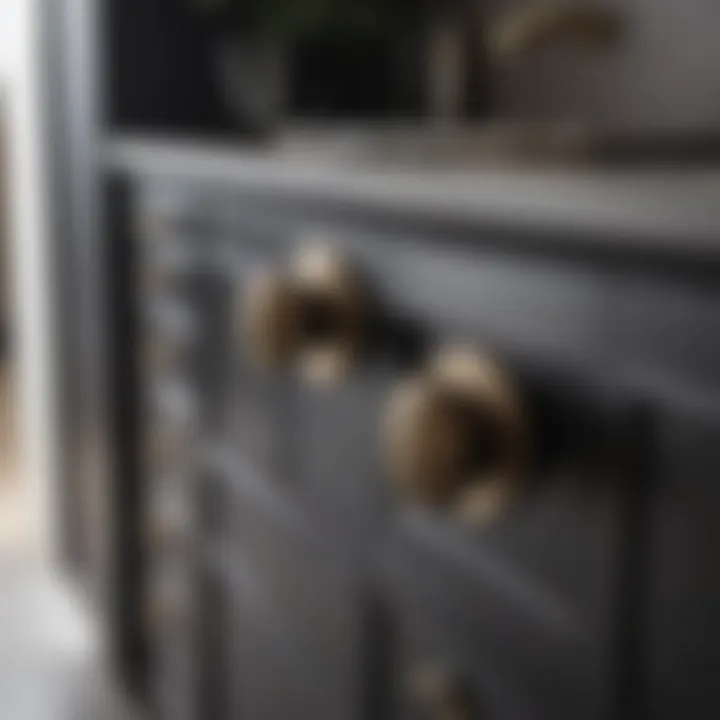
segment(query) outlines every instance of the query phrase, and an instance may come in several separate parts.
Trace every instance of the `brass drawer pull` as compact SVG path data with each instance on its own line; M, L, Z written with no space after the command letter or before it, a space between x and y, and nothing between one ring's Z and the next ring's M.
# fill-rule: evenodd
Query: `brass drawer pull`
M390 473L399 491L417 504L451 509L464 519L484 522L494 518L511 504L521 487L528 456L528 429L520 391L513 380L495 361L471 349L452 349L441 352L421 374L402 383L390 399L386 413L385 442Z
M251 281L249 291L240 298L241 307L239 311L243 334L252 359L257 366L271 371L294 365L303 377L318 382L337 380L345 376L356 362L362 345L364 304L359 282L349 265L333 251L325 248L304 249L284 268L257 276Z

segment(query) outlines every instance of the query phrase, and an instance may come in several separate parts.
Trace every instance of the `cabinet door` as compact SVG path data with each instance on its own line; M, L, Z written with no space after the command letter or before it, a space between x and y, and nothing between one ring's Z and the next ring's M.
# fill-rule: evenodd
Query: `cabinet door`
M299 395L301 419L297 429L299 482L338 529L337 537L353 536L367 552L365 557L380 565L398 637L400 664L448 667L468 676L490 718L612 718L618 698L616 620L623 589L618 564L625 550L627 506L631 500L632 472L623 455L626 402L601 389L600 377L615 370L608 343L613 319L612 281L600 272L541 259L533 260L455 246L441 249L402 236L396 237L349 228L335 231L339 251L347 253L368 281L373 312L380 316L370 355L340 386L320 393L304 388ZM503 516L485 526L469 527L440 507L421 508L395 490L383 456L384 410L395 388L424 365L435 352L457 343L497 356L527 394L533 446L539 455L526 476L528 489ZM415 710L396 699L396 711L409 718ZM404 680L395 676L396 697Z
M226 286L225 306L218 309L224 313L225 320L224 333L219 344L223 360L224 392L217 398L221 406L224 426L221 433L223 439L245 457L247 461L272 484L283 484L287 479L287 441L292 399L286 371L270 372L256 362L252 340L247 330L247 316L252 284L260 276L273 271L284 257L273 233L256 235L240 226L228 245L227 253L228 261L224 274Z
M247 470L239 469L232 478L237 495L235 522L236 544L230 569L237 596L236 700L241 717L269 720L303 720L307 718L342 720L360 717L363 674L363 647L361 633L361 593L354 575L353 561L332 535L325 533L320 525Z
M620 589L614 568L621 535L618 500L611 492L576 491L561 482L545 496L529 503L499 527L475 534L459 531L435 519L410 511L399 513L395 542L386 557L384 576L396 635L395 702L399 718L441 717L445 715L423 714L437 711L406 695L407 685L418 669L433 668L457 680L470 693L473 712L467 718L486 717L503 720L613 717L613 705L616 701L616 610Z
M693 411L677 411L670 415L662 415L658 429L657 495L649 529L649 562L642 580L648 584L641 600L645 609L641 630L648 643L646 656L647 684L650 694L648 716L662 720L686 717L702 720L719 717L720 701L717 694L717 672L720 667L720 615L720 585L717 572L717 549L720 544L720 526L716 518L720 501L720 447L718 443L720 424L717 417Z

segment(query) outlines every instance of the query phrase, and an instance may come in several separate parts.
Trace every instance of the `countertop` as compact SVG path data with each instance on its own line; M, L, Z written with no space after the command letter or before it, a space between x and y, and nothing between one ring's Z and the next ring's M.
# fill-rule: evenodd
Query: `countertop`
M683 168L657 166L645 168L574 166L535 166L463 164L457 167L434 163L385 161L379 156L364 160L355 152L324 151L318 146L288 146L266 149L141 137L113 137L102 146L102 163L109 172L171 177L237 186L301 200L340 204L472 225L504 227L532 235L564 234L577 243L601 243L606 247L689 253L720 260L720 166Z

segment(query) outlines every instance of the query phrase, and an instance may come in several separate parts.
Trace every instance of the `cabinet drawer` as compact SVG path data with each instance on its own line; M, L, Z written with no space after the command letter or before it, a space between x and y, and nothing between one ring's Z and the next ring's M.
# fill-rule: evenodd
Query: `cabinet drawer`
M467 717L514 718L599 718L612 716L611 707L616 697L616 628L619 593L615 564L621 535L618 502L609 492L581 491L560 483L545 496L529 503L504 524L470 538L438 524L436 520L408 510L397 520L395 537L386 550L382 576L394 623L399 661L395 679L398 718L441 717L430 713L415 715L418 703L407 697L408 675L427 666L455 675L470 685L477 713Z
M318 516L338 546L358 548L357 572L373 575L379 563L383 586L393 599L401 652L414 662L459 664L486 688L492 717L601 718L616 699L614 668L616 607L619 593L617 563L624 536L626 485L633 480L620 455L626 405L633 405L630 397L615 398L612 375L617 369L608 340L613 330L615 278L596 270L541 258L521 258L451 243L440 249L422 237L351 225L316 230L322 223L278 220L267 233L278 258L290 258L308 237L322 237L362 277L368 316L365 352L342 380L321 388L305 382L298 368L270 379L291 410L287 473L293 491L284 497L292 515L298 498ZM470 528L442 508L419 508L395 491L383 452L386 406L396 387L441 348L458 344L489 352L514 376L527 399L534 457L527 472L528 490L498 521ZM238 553L271 548L279 555L257 555L256 572L269 573L268 582L289 583L302 560L288 562L283 556L299 541L281 537L251 537L256 520L249 517ZM297 618L297 606L281 606L276 614L294 627L309 624ZM301 596L295 586L278 584L277 597ZM306 527L307 517L296 515L298 527ZM310 597L322 589L310 581ZM332 616L318 616L321 629Z
M229 555L228 576L233 579L236 596L237 667L236 690L240 717L288 720L310 717L331 720L365 719L362 694L364 681L363 592L357 573L358 564L334 536L325 534L313 520L271 487L272 483L254 484L260 481L239 469L231 481L235 483L234 522L235 545Z
M646 610L638 620L641 633L647 642L647 680L651 698L648 716L662 720L686 716L704 720L719 716L720 704L717 698L715 669L720 665L720 648L716 641L720 631L720 619L717 611L720 601L720 586L718 582L716 550L720 537L717 515L720 493L718 478L720 471L720 416L716 413L704 413L696 410L670 413L666 409L659 414L656 440L658 449L657 482L649 504L647 547L647 565L643 567L644 573L637 581L641 607Z
M199 398L198 446L222 448L223 460L199 508L198 543L222 555L221 572L232 588L230 638L232 662L221 665L220 651L209 652L224 675L236 673L230 705L239 717L271 719L397 717L403 720L439 716L433 700L408 694L408 684L441 683L445 694L467 703L468 716L505 720L615 717L627 711L639 685L638 619L631 609L645 580L628 576L644 563L637 512L638 492L657 448L640 440L638 408L655 405L656 393L679 394L687 359L678 339L704 300L670 275L637 284L634 270L584 258L515 251L487 233L440 230L270 202L254 204L231 193L221 200L203 252L214 261L187 295L202 332L190 381ZM326 246L351 271L362 310L357 353L333 382L312 382L299 352L280 367L260 367L244 320L255 276L268 270L283 277L307 242ZM424 483L429 467L441 466L446 476L433 477L431 491L399 479L389 455L392 400L409 380L434 402L448 390L436 357L461 346L506 390L511 386L521 401L502 405L503 421L522 425L518 464L491 465L508 447L506 425L497 425L498 396L463 381L461 403L431 406L448 424L412 437ZM349 320L294 276L290 294L284 295L278 333L301 317L303 326L292 328L291 341L332 343ZM472 483L498 488L512 466L513 489L498 512L468 521L455 501ZM632 327L671 285L672 322L645 323L635 334ZM472 477L426 451L440 439L463 450L450 460L472 463ZM368 598L378 599L384 631L368 630ZM668 673L662 650L678 642L658 633L657 673ZM703 371L695 379L709 381L712 342L704 337ZM660 625L667 626L672 601L653 604ZM638 384L638 371L650 363L659 370ZM664 595L684 609L685 599L669 592ZM658 534L659 542L668 542L671 525ZM686 630L697 645L697 624Z

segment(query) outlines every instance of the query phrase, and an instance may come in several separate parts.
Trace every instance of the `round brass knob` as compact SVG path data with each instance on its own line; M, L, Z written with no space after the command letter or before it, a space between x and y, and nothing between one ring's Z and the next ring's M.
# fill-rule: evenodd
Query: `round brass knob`
M407 689L411 700L416 704L428 710L433 718L440 720L474 720L478 717L477 710L473 701L471 690L460 678L436 666L428 665L415 668L408 677Z
M285 268L258 276L251 282L248 294L244 298L242 317L248 348L255 364L266 369L274 370L293 365L309 380L332 381L344 376L356 361L361 347L363 323L363 301L359 283L351 268L331 250L319 248L301 251Z
M391 476L402 493L421 505L448 508L467 520L488 521L509 506L521 487L527 456L528 435L521 394L512 378L493 360L473 350L454 349L441 352L421 374L403 383L390 398L386 418L386 433L388 461Z

